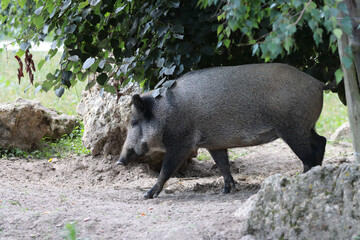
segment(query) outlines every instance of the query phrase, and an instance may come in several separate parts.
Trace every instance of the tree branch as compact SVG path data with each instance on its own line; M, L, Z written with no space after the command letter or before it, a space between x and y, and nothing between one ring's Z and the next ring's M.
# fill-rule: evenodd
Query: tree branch
M305 11L312 1L313 0L309 0L307 4L306 4L304 8L301 12L299 16L295 22L294 24L297 25L297 24L301 19Z

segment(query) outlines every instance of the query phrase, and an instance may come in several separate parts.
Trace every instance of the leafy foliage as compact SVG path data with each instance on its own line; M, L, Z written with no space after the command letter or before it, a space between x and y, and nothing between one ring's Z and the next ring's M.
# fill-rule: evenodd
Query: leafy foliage
M97 78L89 82L86 88L90 88L97 83L103 86L105 91L115 93L121 85L133 80L140 82L144 88L153 88L159 81L158 88L167 81L194 69L223 65L235 65L268 61L285 62L295 66L311 74L320 80L327 82L333 79L340 64L336 48L336 41L344 31L348 33L352 22L345 18L340 22L335 18L339 11L347 11L346 6L341 2L333 0L316 1L298 0L289 1L279 0L234 0L230 1L206 0L196 0L182 1L178 0L136 1L112 0L52 0L22 0L16 2L2 1L2 13L0 17L0 23L5 23L5 28L15 30L13 35L22 46L16 54L20 57L31 46L30 41L37 43L49 36L52 40L52 47L48 54L38 65L39 70L47 60L56 54L60 46L64 43L64 50L59 67L55 72L47 75L47 79L42 82L42 92L54 88L56 95L61 97L65 90L74 85L76 81L83 81L92 73L97 73ZM338 72L336 76L339 83L342 75Z
M290 1L280 0L232 0L222 5L221 9L218 15L218 19L221 23L217 29L218 39L218 46L224 45L229 48L234 45L241 46L252 46L252 55L260 56L266 62L271 61L286 62L299 68L312 75L318 79L325 82L336 80L338 84L338 91L340 99L345 103L343 77L338 58L337 47L337 41L344 32L350 36L352 33L352 27L346 4L340 0L294 0ZM211 5L218 5L219 0L199 0L199 5L203 7L207 7ZM351 49L343 61L351 65ZM337 17L341 11L345 17L338 21Z
M31 16L27 16L26 21L13 25L24 30L19 35L12 35L24 46L16 54L20 57L30 46L30 41L38 42L44 40L47 35L52 35L53 41L52 47L45 59L39 62L38 66L39 70L46 60L54 56L61 45L66 45L61 61L60 68L52 74L48 74L47 79L42 82L42 90L47 91L53 87L57 95L61 96L65 87L70 87L77 80L84 81L89 74L97 72L101 73L96 79L88 84L87 88L92 87L96 82L104 86L104 90L113 93L117 90L108 81L110 77L118 81L126 82L133 79L151 87L160 79L178 76L200 64L208 66L215 60L214 54L217 37L214 31L218 25L212 28L213 24L217 24L217 18L213 16L214 8L202 10L196 9L197 1L185 1L180 5L180 0L158 1L122 1L118 0L94 1L48 1L38 0ZM15 12L16 4L7 6L13 14L5 22L9 28L13 27L12 20L25 15L25 11Z
M341 36L343 31L350 35L352 30L351 21L348 16L344 17L339 23L337 17L340 11L349 14L345 2L334 0L315 1L309 0L294 0L290 1L280 0L272 0L268 1L262 0L233 0L222 6L222 10L218 18L221 23L217 30L219 37L219 45L224 45L229 46L231 42L236 42L236 38L231 38L231 33L239 30L245 36L244 40L236 43L243 45L248 44L253 45L253 54L257 54L261 53L261 57L267 61L275 59L280 55L289 54L297 45L295 41L295 33L305 27L309 27L312 32L312 38L316 46L323 42L325 30L329 37L329 43L333 53L336 49L336 42ZM199 4L203 7L216 4L219 0L200 0Z

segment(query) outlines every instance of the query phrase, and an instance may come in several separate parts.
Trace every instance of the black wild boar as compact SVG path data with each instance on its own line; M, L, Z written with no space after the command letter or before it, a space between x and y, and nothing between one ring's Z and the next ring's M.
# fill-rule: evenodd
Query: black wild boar
M314 127L322 110L323 100L323 90L326 86L321 82L293 67L283 64L252 64L239 66L217 67L190 72L179 78L173 88L167 90L164 97L153 98L150 92L140 95L133 95L132 115L127 135L118 164L125 165L138 156L144 156L156 151L165 152L162 168L156 184L143 197L148 198L157 197L166 182L191 152L198 148L205 148L209 151L224 177L225 185L222 193L229 193L234 182L230 172L227 150L229 148L253 146L270 142L281 137L290 147L303 163L304 172L317 165L321 165L325 151L326 139L316 133Z

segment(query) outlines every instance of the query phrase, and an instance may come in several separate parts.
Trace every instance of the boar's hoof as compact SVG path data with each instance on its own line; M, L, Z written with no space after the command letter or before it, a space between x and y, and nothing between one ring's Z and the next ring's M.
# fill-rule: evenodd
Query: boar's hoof
M305 164L303 166L304 171L303 169L303 173L304 173L308 172L311 168L311 167Z
M222 192L220 193L223 194L229 194L231 190L231 186L225 186Z
M149 192L148 192L142 196L146 199L153 199L153 195Z
M229 194L230 193L230 189L226 188L225 187L221 193L222 194Z
M162 189L162 186L160 186L157 184L156 184L144 195L142 196L146 199L152 199L157 197L160 193Z
M222 192L220 193L223 194L229 194L231 192L231 188L235 188L235 182L230 182L232 183L226 183Z
M117 166L118 165L126 166L127 165L123 162L119 160L119 161L116 162Z

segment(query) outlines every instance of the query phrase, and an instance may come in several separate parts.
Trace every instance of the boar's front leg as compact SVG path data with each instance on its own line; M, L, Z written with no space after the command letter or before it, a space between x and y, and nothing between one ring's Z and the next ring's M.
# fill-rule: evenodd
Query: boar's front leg
M180 166L183 161L190 155L191 149L189 148L184 148L184 146L183 145L181 149L173 148L167 149L162 165L162 166L158 179L156 183L143 197L147 199L156 198L162 190L165 183Z
M231 174L230 169L230 165L229 165L227 149L222 149L220 150L209 150L209 151L220 171L224 179L225 185L222 193L225 194L230 193L231 187L235 187L235 182Z

